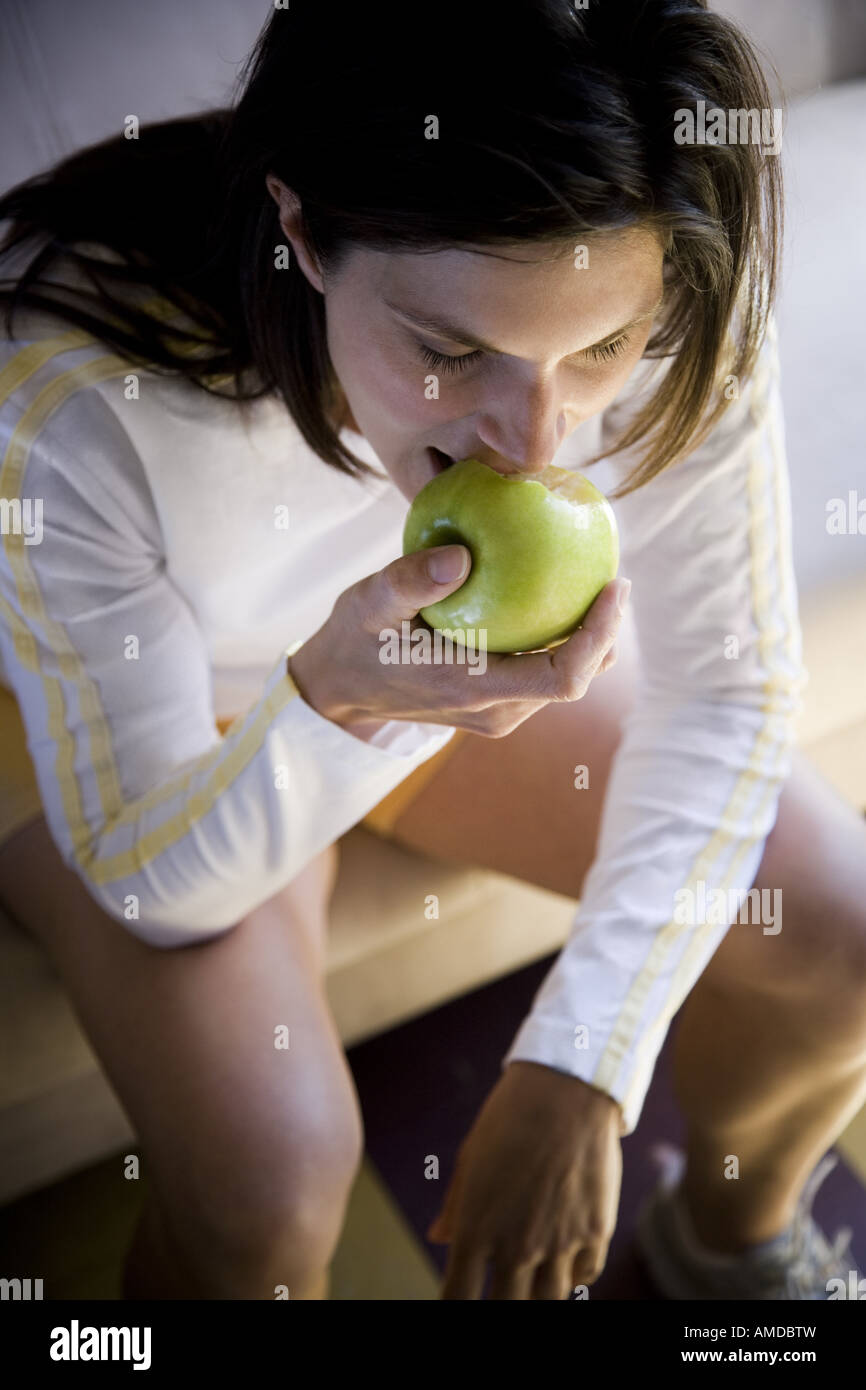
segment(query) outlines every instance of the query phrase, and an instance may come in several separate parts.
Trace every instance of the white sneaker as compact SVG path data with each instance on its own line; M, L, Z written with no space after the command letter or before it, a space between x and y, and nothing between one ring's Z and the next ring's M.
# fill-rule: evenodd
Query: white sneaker
M679 1188L687 1159L684 1151L665 1144L653 1153L663 1173L657 1186L638 1211L635 1245L652 1281L666 1298L680 1300L827 1300L830 1279L842 1279L846 1289L863 1279L850 1251L851 1228L841 1228L831 1246L811 1216L811 1207L816 1191L838 1161L836 1154L825 1155L807 1180L790 1227L773 1239L732 1255L711 1250L700 1242Z

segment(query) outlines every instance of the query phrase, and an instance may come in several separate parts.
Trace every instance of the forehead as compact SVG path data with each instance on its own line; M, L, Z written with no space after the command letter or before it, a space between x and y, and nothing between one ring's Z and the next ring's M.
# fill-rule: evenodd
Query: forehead
M379 291L393 293L425 287L432 289L449 282L488 281L513 282L528 286L533 283L555 283L582 271L585 279L620 272L627 268L651 270L662 261L662 244L654 231L641 227L631 227L608 233L573 237L566 240L517 243L503 246L458 247L426 251L373 251L360 247L356 253L356 266L370 276ZM579 269L574 262L578 260L584 263Z
M398 312L445 317L505 351L526 357L551 351L551 331L562 324L564 354L576 351L575 325L590 343L653 307L661 290L663 253L659 238L643 229L632 229L569 243L523 243L509 247L452 249L428 253L398 251L385 253L363 251L357 267L385 313L395 312L395 322L403 322Z

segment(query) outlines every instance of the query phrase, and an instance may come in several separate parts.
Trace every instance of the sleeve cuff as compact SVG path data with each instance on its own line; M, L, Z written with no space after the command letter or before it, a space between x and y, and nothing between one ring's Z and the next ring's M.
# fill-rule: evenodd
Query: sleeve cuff
M525 1060L548 1066L555 1070L571 1075L608 1094L619 1104L621 1112L620 1136L624 1137L631 1134L636 1127L652 1074L652 1065L646 1077L636 1078L623 1076L622 1069L613 1088L600 1087L594 1079L598 1058L592 1050L576 1047L573 1031L561 1021L534 1016L531 1012L524 1021L501 1063L502 1070L512 1061Z
M366 742L383 750L395 758L415 756L413 755L433 740L437 749L445 743L455 731L455 726L395 720L389 720Z

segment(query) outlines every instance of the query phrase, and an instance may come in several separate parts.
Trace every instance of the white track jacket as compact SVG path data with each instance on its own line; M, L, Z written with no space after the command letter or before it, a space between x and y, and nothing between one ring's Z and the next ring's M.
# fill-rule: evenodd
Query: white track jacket
M287 655L322 625L340 591L399 556L407 502L387 477L361 483L321 463L275 399L254 403L250 416L180 380L138 371L92 338L47 315L32 314L14 342L0 337L0 492L4 519L0 560L0 679L19 701L51 837L96 901L127 930L156 947L179 946L217 936L273 894L453 736L453 728L392 720L367 742L350 734L308 706L287 674ZM501 1064L529 1059L584 1079L621 1103L624 1135L634 1130L670 1020L719 945L756 873L789 766L803 673L790 537L788 486L774 327L764 344L759 368L702 448L615 505L641 660L640 686L610 777L597 853L568 939ZM575 430L553 461L579 467L642 401L667 364L644 360L606 413ZM607 493L624 477L634 458L604 459L589 475ZM365 439L345 430L349 447L374 465L379 462ZM238 716L222 739L214 720Z

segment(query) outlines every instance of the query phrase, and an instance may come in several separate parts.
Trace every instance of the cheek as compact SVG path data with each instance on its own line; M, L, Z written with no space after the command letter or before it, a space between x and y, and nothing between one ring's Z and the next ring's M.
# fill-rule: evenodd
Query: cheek
M623 388L638 365L649 337L649 332L641 334L640 339L634 342L623 357L614 362L597 385L597 389L593 394L593 413L597 413L607 407Z
M327 304L327 345L331 362L343 388L350 397L372 401L379 401L391 374L388 367L387 355L375 326L371 327L371 311L362 303L353 303L351 297L333 295Z
M438 397L434 395L430 380L437 377L433 369L413 355L411 347L391 343L383 345L369 338L363 348L359 348L351 370L357 387L395 427L423 431L444 420L454 418L455 393L449 391L442 374L438 374Z

